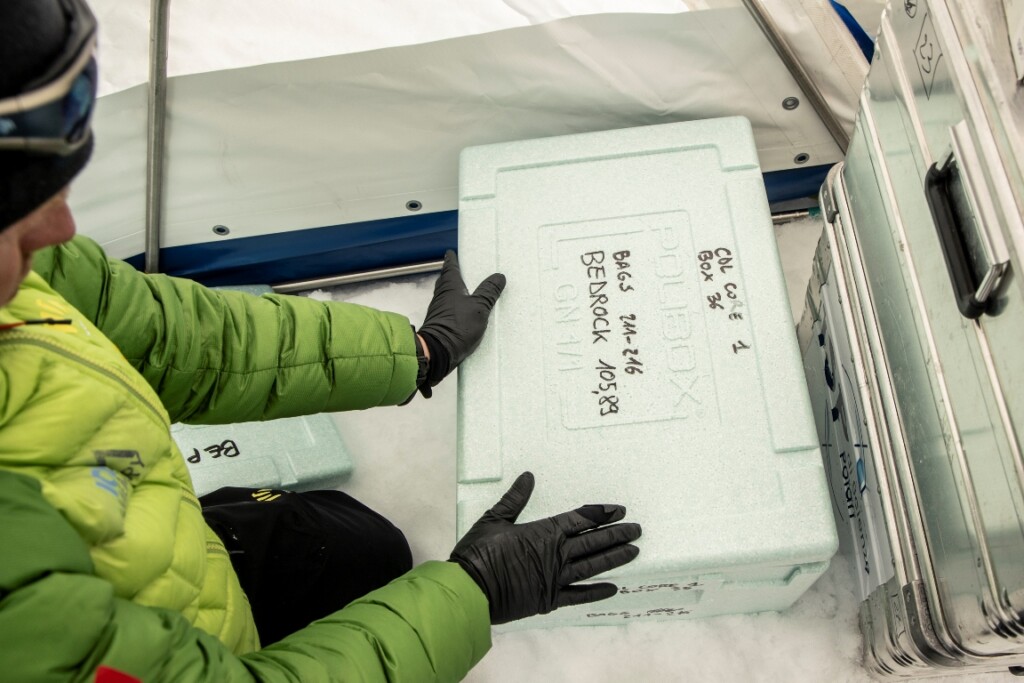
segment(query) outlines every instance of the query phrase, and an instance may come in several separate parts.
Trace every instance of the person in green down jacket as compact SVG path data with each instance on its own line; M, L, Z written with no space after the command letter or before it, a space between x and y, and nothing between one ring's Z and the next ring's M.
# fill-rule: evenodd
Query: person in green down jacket
M76 233L66 201L69 183L89 158L96 77L94 18L83 0L4 0L0 5L0 681L424 681L461 679L489 649L491 625L612 596L617 590L611 583L576 584L634 559L640 526L623 522L623 507L591 504L544 520L516 523L534 488L532 475L526 472L457 544L448 560L412 566L406 539L382 517L337 490L253 497L251 490L225 489L197 501L184 460L169 434L170 421L209 423L262 419L401 403L419 390L426 395L478 345L505 279L496 273L469 295L453 254L448 254L423 324L417 332L401 316L353 305L209 290L187 280L139 273Z

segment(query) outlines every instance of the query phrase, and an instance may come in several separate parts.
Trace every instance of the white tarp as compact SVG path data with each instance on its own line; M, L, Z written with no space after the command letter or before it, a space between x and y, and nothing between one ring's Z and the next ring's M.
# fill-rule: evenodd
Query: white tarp
M190 0L172 1L171 74L168 93L168 128L163 247L407 215L406 202L416 199L426 212L455 209L458 152L468 145L738 114L752 121L764 170L795 168L798 154L807 166L837 162L843 154L747 10L738 1L699 3L724 8L668 13L591 14L544 22L526 2L480 3L495 12L468 10L434 26L432 36L465 32L471 15L479 26L499 25L510 11L524 27L375 50L225 69L254 59L254 47L277 40L276 48L265 47L262 58L316 54L332 42L323 40L325 13L297 18L292 4L279 18L241 16L222 37L212 71L197 73L203 47L219 34L179 36L174 30L175 12L190 11ZM82 231L99 239L114 256L127 257L142 252L145 194L145 88L139 86L102 98L96 121L97 155L72 195ZM764 0L785 16L784 24L844 124L850 127L865 64L824 0ZM107 27L113 17L97 2L106 37L102 60L118 59L119 35L138 41L138 31ZM110 92L140 78L123 69L103 86ZM308 41L300 40L312 20L319 26ZM796 110L781 106L788 96L801 100ZM213 225L229 226L229 237L215 236ZM391 43L416 42L399 30ZM555 13L580 13L581 7L559 6ZM419 9L402 19L402 26L416 22Z
M558 19L597 13L669 13L714 7L740 7L742 0L475 0L466 3L449 0L295 0L268 2L264 0L170 0L168 75L175 76L398 47L545 23ZM93 0L89 1L100 22L100 53L105 66L101 70L101 94L109 94L147 81L150 0ZM881 0L856 0L860 2L877 2Z

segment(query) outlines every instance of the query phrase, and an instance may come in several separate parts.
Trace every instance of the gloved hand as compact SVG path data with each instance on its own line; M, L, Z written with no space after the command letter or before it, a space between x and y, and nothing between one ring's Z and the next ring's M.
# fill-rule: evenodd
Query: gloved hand
M430 398L432 389L474 351L479 344L486 329L489 314L503 290L506 282L504 275L496 273L484 279L471 296L464 282L455 252L449 249L445 255L442 271L436 282L433 297L428 307L423 324L418 331L427 347L429 360L426 377L418 387L426 398Z
M481 517L455 547L450 558L461 566L478 584L488 599L492 624L500 624L538 614L544 614L560 607L586 603L608 598L616 594L618 588L609 582L577 586L573 584L632 561L640 550L629 543L641 537L641 527L634 523L603 526L624 519L625 508L618 505L588 505L552 517L523 524L514 523L531 496L535 482L531 472L522 473L501 500Z

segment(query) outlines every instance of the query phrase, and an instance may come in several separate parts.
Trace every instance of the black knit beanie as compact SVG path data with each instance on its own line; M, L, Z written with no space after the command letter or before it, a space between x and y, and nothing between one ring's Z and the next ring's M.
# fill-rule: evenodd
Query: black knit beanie
M68 34L68 25L60 0L0 0L0 99L17 95L43 84L36 82L61 54ZM6 150L0 150L0 232L28 214L62 190L85 165L92 151L93 142L91 134L88 142L67 156Z

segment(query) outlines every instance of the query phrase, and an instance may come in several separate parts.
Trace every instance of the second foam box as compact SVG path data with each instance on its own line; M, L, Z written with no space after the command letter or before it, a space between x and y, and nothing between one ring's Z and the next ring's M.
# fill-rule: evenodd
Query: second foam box
M518 626L621 623L635 619L675 619L788 608L825 570L837 546L835 526L765 191L749 122L741 118L724 118L482 146L464 150L460 167L459 252L465 278L471 285L495 271L509 279L480 348L459 368L457 525L461 536L525 469L535 473L538 487L521 520L537 519L588 503L621 503L644 530L638 560L604 577L619 584L619 594L604 602L563 609Z

